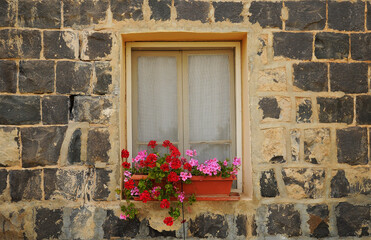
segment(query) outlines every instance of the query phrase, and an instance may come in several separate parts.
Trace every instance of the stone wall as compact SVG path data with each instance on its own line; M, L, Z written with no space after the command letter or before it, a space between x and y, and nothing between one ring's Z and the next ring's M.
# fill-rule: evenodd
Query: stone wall
M188 238L245 239L303 239L351 237L371 238L371 172L370 168L371 112L370 68L371 58L371 0L340 1L332 0L293 1L129 0L0 0L0 239L96 239L122 237L141 239L152 238L181 238L183 229L179 222L168 228L162 225L163 211L153 210L151 204L142 206L140 218L129 222L118 219L120 202L114 191L120 184L119 131L121 34L136 32L184 31L193 32L247 32L247 40L248 78L250 107L244 106L243 111L250 111L250 127L252 137L250 160L252 164L253 199L244 198L237 202L197 202L186 216L186 229Z

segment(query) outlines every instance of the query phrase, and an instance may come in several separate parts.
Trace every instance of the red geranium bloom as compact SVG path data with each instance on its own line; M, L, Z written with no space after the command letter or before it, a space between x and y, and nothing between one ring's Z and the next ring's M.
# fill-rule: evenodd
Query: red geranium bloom
M163 222L168 226L172 226L173 224L173 218L171 217L166 217Z
M169 149L170 149L171 156L176 157L181 155L181 154L177 148L173 145L170 145Z
M172 160L172 156L170 155L168 155L165 160L166 160L167 163L170 163Z
M130 180L124 183L124 187L129 190L133 189L134 187L134 182L131 178Z
M128 158L129 156L129 152L125 149L123 149L121 153L121 157L124 158Z
M148 146L152 147L150 148L155 148L157 145L156 141L152 140L148 143Z
M157 156L156 154L149 154L146 159L145 161L146 165L147 166L151 168L155 167L156 166Z
M169 171L169 165L167 164L162 164L160 167L161 170L165 172L165 171Z
M179 181L179 177L175 172L171 172L168 176L168 181L171 182L175 182Z
M123 162L122 164L123 168L128 169L130 168L130 163L126 162Z
M162 146L166 148L167 147L171 145L171 142L169 140L165 140L162 145Z
M189 171L193 170L192 169L192 167L189 163L185 163L183 167L185 169Z
M144 203L145 203L149 200L151 199L150 193L146 190L144 192L140 194L140 200Z
M169 208L170 207L170 203L167 199L163 199L161 202L160 207L163 208Z
M170 164L170 165L172 169L179 169L181 166L181 161L177 158L176 158L172 160Z

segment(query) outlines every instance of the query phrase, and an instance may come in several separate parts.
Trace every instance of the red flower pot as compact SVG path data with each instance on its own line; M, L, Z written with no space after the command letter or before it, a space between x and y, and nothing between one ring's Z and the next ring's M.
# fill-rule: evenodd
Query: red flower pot
M225 178L213 176L193 176L191 179L192 183L190 184L183 184L183 191L184 191L186 195L190 195L194 193L197 196L205 196L209 195L218 196L229 196L231 189L233 181L235 178L234 176L228 177L230 178Z

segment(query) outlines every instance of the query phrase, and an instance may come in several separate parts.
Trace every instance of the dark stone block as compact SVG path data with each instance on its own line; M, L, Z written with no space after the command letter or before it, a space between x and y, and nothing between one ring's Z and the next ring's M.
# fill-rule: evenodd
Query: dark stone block
M251 15L248 20L252 23L259 23L260 26L264 28L278 28L282 29L281 11L282 7L282 3L278 2L257 2L253 1L250 6L249 11Z
M238 236L245 236L246 238L247 234L247 230L246 226L247 220L247 216L245 215L240 214L238 215L237 215L236 219L237 235Z
M92 239L94 234L94 236L98 236L93 232L89 230L93 229L89 225L93 220L93 212L86 206L80 206L82 207L72 209L70 216L69 217L69 225L67 228L66 226L68 223L64 222L64 230L66 234L67 232L66 236L69 236L71 240L72 239L83 239L88 238ZM89 231L88 233L86 232Z
M27 200L41 200L42 196L41 185L41 170L12 170L9 174L9 180L11 200L15 202Z
M312 51L313 35L310 33L302 33L280 32L274 32L273 35L273 40L274 56L280 56L293 59L308 60L312 59Z
M35 124L39 123L41 119L40 112L40 97L36 96L22 96L8 95L0 96L0 124L9 125Z
M335 30L348 31L363 31L364 29L365 7L365 3L360 1L352 2L342 2L328 1L328 27Z
M315 37L315 55L317 59L344 59L348 58L349 52L349 36L346 34L335 33L329 32L320 32L322 33L317 33Z
M16 93L17 87L17 67L15 61L7 60L0 60L0 92L15 93ZM1 1L0 3L0 9L1 7Z
M268 161L273 164L280 163L285 163L286 161L283 156L275 156L273 157Z
M295 210L294 205L290 204L285 205L268 205L268 213L269 213L267 226L269 235L274 235L281 234L286 235L290 237L299 236L301 235L301 227L300 229L301 222L301 218L299 212Z
M82 51L81 55L83 60L93 60L106 59L110 59L111 55L112 47L112 36L110 33L98 32L91 32L93 33L88 33L84 38L82 46Z
M41 35L40 31L36 30L28 30L6 29L2 29L0 32L0 59L5 58L40 58L41 46Z
M112 107L112 102L108 98L104 97L80 96L74 97L74 102L72 111L73 119L77 122L86 122L100 124L105 124L109 123L110 118L110 114Z
M103 95L108 93L109 91L109 87L112 83L112 67L110 66L110 62L95 62L96 80L97 81L95 85L94 86L93 93Z
M111 10L113 15L113 19L117 21L121 21L127 19L133 19L134 21L143 20L143 12L142 10L143 0L111 0Z
M168 231L164 230L160 232L155 229L154 229L150 226L148 226L149 230L149 236L152 238L159 238L157 237L164 238L171 237L175 238L176 236L176 231Z
M257 232L257 224L255 219L255 215L253 215L252 218L251 229L252 227L252 234L253 236L257 236L258 235Z
M176 9L177 13L177 20L181 20L200 21L205 24L208 20L208 16L210 7L210 4L207 2L195 1L175 0L174 1L174 5Z
M319 92L328 90L328 69L326 63L321 63L310 62L306 63L293 64L294 73L293 71L294 78L293 85L303 90L308 91Z
M326 1L309 1L293 2L289 1L284 3L288 10L288 18L286 21L286 30L321 30L325 27L326 19Z
M195 220L190 219L190 227L189 229L193 237L200 238L206 238L210 237L217 238L221 238L223 239L227 237L229 228L228 222L223 215L215 214L205 214L201 215L198 215Z
M242 14L243 8L243 4L240 2L213 2L215 22L220 22L229 20L230 22L234 23L238 23L243 22L243 18Z
M368 145L367 132L367 128L354 127L350 128L342 129L337 129L336 133L337 147L337 157L339 163L346 163L350 165L360 165L368 163Z
M311 237L320 238L328 237L329 235L329 224L328 226L329 211L327 205L315 205L313 206L308 206L307 211L309 215L309 220L306 222L310 225L309 226Z
M42 120L43 124L67 124L68 122L69 104L69 97L67 96L44 96L42 99Z
M59 238L62 232L63 220L63 213L61 209L56 209L38 208L36 210L35 231L37 235L37 239L48 239L52 238L54 239Z
M298 108L296 114L296 122L299 123L310 123L313 111L312 113L312 103L310 99L304 99L298 106Z
M280 195L279 192L275 175L274 169L271 169L267 171L263 171L260 180L260 186L261 196L264 197L275 197Z
M14 1L1 0L0 3L0 13L3 13L1 14L0 15L0 27L14 27L16 22L17 2L18 1L12 0Z
M18 24L20 27L43 28L60 28L61 24L61 0L18 0Z
M172 2L171 4L171 0L149 0L149 4L152 13L150 19L159 20L163 21L170 20L170 16L171 12L170 9Z
M72 136L70 143L69 143L67 160L69 164L72 164L81 163L81 137L82 133L80 128L76 130L75 130Z
M358 205L353 205L346 202L342 202L337 205L335 209L336 213L336 222L338 233L340 237L355 236L357 237L368 236L368 232L369 230L367 226L369 226L371 218L370 211L371 205L364 205L366 206Z
M137 218L130 220L121 220L116 216L112 210L107 210L107 216L103 224L104 238L108 239L116 237L126 237L135 238L136 236L139 232L140 224L141 226L140 222Z
M367 95L356 96L356 122L359 124L365 124L370 125L371 123L371 96Z
M64 58L69 59L75 59L78 57L79 45L79 38L77 33L72 31L44 31L44 54L45 58L50 59L60 59Z
M338 171L335 176L331 179L331 197L336 198L340 198L348 196L348 195L350 192L350 187L348 179L346 178L344 170L338 170Z
M87 25L97 24L100 22L105 20L107 11L109 6L109 0L92 1L90 0L78 0L80 1L72 0L63 0L63 5L64 27L83 28L83 26L89 26Z
M368 93L368 82L367 78L368 70L368 65L364 63L330 63L330 81L331 91L335 92L336 91L341 91L347 93Z
M319 122L324 123L344 123L351 124L353 121L353 98L349 96L345 96L340 98L333 98L317 97L317 102L319 106L318 113L319 118Z
M22 152L22 167L29 167L42 166L57 165L58 160L60 153L61 146L64 139L65 134L67 127L35 127L31 128L21 128Z
M7 186L7 182L8 172L4 169L0 169L0 195L2 195Z
M88 132L87 150L87 158L89 163L93 164L96 162L108 162L109 158L109 157L108 153L111 148L111 146L109 138L109 133L107 129L93 129Z
M111 170L101 169L96 169L96 174L95 179L96 177L95 185L95 189L93 195L93 200L98 201L102 201L106 200L110 193L110 190L106 187L110 184L107 184L110 182L110 178L109 174L113 173L112 172Z
M19 66L19 91L22 93L35 93L39 94L46 93L50 93L54 91L54 80L55 76L54 69L54 61L41 61L37 60L35 61L20 61Z
M371 2L367 2L367 29L370 30L371 30Z
M89 86L92 75L92 67L91 63L83 62L59 61L56 68L56 92L64 94L85 94L89 91Z
M281 108L278 105L277 99L272 97L265 97L261 99L258 104L259 104L259 109L262 109L263 113L263 119L268 118L280 119L279 118L281 112Z
M362 61L370 61L371 59L371 33L366 33L364 34L352 34L351 37L351 53L352 59ZM368 11L371 12L371 5Z

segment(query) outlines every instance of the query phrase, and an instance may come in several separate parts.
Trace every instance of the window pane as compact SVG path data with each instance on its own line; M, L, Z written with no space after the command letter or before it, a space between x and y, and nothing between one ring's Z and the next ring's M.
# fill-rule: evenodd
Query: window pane
M188 57L189 95L189 133L190 141L202 141L225 140L230 140L230 75L228 55L193 55Z
M178 122L177 115L178 111L177 96L177 80L176 57L158 56L140 56L138 59L138 111L138 142L146 142L150 140L156 140L160 141L166 139L173 141L178 141Z
M195 158L200 162L204 162L207 160L211 159L216 158L219 160L225 160L226 158L230 158L230 145L228 144L192 144L190 149L194 149L197 151L197 155Z

